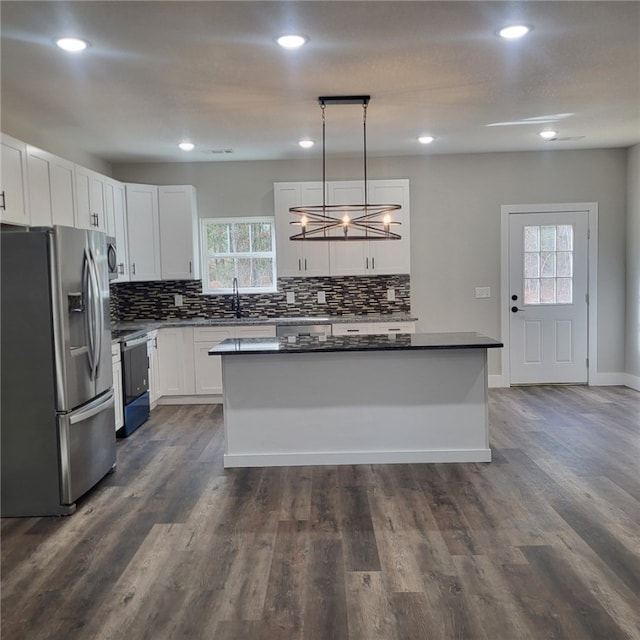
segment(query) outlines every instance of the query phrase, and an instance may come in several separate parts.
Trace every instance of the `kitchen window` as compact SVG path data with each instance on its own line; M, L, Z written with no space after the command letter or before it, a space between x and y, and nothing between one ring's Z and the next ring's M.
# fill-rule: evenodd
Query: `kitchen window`
M202 264L203 293L228 293L232 291L234 278L237 278L239 290L246 292L275 292L276 286L275 224L273 217L239 217L235 218L209 218L201 220Z

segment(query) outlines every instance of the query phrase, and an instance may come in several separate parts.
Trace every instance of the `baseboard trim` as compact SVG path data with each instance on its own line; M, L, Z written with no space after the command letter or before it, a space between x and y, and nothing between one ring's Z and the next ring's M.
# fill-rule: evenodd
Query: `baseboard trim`
M201 395L195 396L161 396L158 400L157 404L162 405L185 405L208 404L222 404L223 399L221 395Z
M484 462L491 462L491 449L475 449L473 450L435 450L413 451L362 451L270 453L224 454L224 468L241 467L303 466L324 465L419 463Z
M620 373L595 372L589 376L588 386L626 386L626 374Z
M509 387L510 385L509 381L505 375L499 374L489 374L488 377L488 388L496 388Z
M640 376L634 376L630 374L624 374L625 378L625 386L640 392Z

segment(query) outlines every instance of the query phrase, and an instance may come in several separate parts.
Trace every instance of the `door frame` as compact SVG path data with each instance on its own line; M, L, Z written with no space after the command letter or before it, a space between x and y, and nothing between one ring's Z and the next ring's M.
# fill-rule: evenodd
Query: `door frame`
M509 282L509 214L522 214L574 212L588 211L587 285L588 297L587 338L588 367L587 372L587 384L593 384L597 370L597 276L598 240L598 203L594 202L567 203L501 205L501 270L500 303L501 341L505 344L501 351L501 376L493 376L493 386L511 387L510 361Z

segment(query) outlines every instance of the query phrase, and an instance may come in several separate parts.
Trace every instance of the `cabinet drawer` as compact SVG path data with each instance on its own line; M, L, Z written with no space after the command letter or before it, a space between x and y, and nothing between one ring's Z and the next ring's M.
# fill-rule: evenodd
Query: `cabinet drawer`
M370 325L370 334L392 334L411 333L415 333L415 322L398 322L396 323L374 323Z
M234 327L196 327L194 330L194 342L207 342L212 346L226 339L234 337Z
M251 326L235 327L234 337L239 338L260 338L275 337L275 326L271 325L266 326Z
M334 336L353 335L363 334L365 335L369 333L369 325L365 323L341 323L337 324L332 324L332 333Z

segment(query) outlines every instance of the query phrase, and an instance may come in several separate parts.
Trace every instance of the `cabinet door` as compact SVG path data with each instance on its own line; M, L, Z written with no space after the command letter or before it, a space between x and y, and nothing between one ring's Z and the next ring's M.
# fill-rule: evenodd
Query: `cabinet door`
M1 146L0 165L2 169L0 189L0 222L22 225L29 225L30 221L26 183L27 171L26 144L9 136L2 134L1 139Z
M195 394L200 395L219 395L223 393L221 356L210 356L208 352L210 348L228 338L234 337L234 327L195 327L194 332L195 383Z
M149 398L151 406L155 406L161 394L158 366L158 331L153 331L148 334L147 351L149 362Z
M152 185L132 184L126 184L126 192L127 226L129 257L129 276L131 281L161 280L158 204L157 187Z
M53 225L60 225L72 227L75 225L75 165L71 162L49 154L49 169L51 196L51 212Z
M115 238L116 242L117 258L118 262L117 267L118 276L111 282L125 282L129 281L129 266L126 211L125 198L125 189L124 184L109 178L105 183L105 197L107 228L107 234Z
M335 241L329 242L330 266L331 275L343 276L354 275L366 275L369 263L369 242L356 240L348 241ZM330 204L364 204L364 183L360 181L345 181L328 184L328 198ZM339 228L334 233L338 235L343 233Z
M290 236L300 231L300 227L289 224L295 217L288 212L290 207L305 205L322 205L323 199L322 182L307 182L303 183L274 183L274 207L276 222L276 244L278 276L329 276L329 257L327 244L320 242L290 241Z
M410 228L409 181L404 179L384 180L369 181L369 202L384 204L400 204L402 208L398 211L393 212L392 219L401 223L393 229L401 236L401 240L389 240L373 241L369 243L369 273L376 274L410 274Z
M51 188L50 181L50 163L46 153L30 145L27 145L28 189L28 195L30 206L30 224L33 226L52 226Z
M162 280L199 279L199 228L196 203L196 192L193 186L162 186L158 188L161 275Z
M193 395L195 391L194 366L193 328L189 327L167 328L158 331L158 359L160 379L160 395L174 396L179 395Z
M105 199L104 187L106 177L79 165L75 165L76 189L76 227L106 232Z

